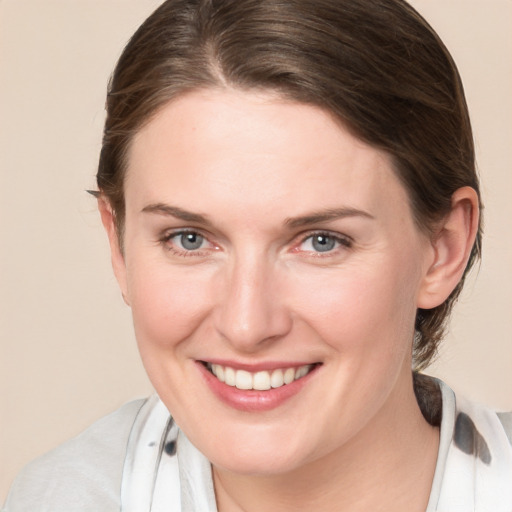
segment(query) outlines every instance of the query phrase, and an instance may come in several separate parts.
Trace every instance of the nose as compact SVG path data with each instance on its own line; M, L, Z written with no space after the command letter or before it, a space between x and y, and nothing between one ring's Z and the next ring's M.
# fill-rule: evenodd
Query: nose
M257 352L263 346L284 336L292 329L292 317L287 307L286 293L279 279L279 273L275 264L255 255L248 255L236 259L220 278L222 282L217 286L218 294L216 299L215 326L220 335L237 351L247 353Z

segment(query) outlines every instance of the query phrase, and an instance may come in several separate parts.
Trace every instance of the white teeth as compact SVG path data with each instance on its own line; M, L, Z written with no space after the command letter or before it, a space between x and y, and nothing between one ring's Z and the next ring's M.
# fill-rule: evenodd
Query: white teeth
M272 388L276 388L281 387L284 383L284 377L282 369L278 369L273 371L270 380L271 386Z
M253 388L253 379L251 373L244 370L237 370L236 375L235 386L239 389L248 390Z
M207 365L212 373L222 382L230 386L243 390L268 390L272 388L279 388L305 376L311 371L314 365L304 365L300 367L277 369L271 372L267 371L260 371L253 373L243 370L236 370L230 367L217 364Z
M224 372L225 380L224 382L228 385L234 387L236 382L236 379L235 370L229 367L226 367Z
M270 375L268 371L261 371L254 374L253 379L253 389L260 390L267 390L271 388L271 379Z
M305 376L308 372L309 371L308 367L303 366L301 367L300 367L296 370L295 379L298 379Z
M295 380L295 369L293 368L289 368L285 370L284 375L284 382L285 384L289 384Z
M212 371L222 383L223 382L225 381L224 368L220 365L214 364L213 366L212 364Z

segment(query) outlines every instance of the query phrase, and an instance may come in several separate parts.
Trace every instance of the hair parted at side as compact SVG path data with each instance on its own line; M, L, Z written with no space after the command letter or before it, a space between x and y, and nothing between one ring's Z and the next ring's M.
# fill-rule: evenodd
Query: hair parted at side
M169 101L189 91L204 88L260 89L273 91L285 98L319 106L335 116L359 138L391 155L397 175L407 189L416 223L428 233L450 209L452 194L460 187L471 186L479 193L471 128L460 77L450 54L428 23L404 0L167 0L140 27L124 49L110 81L107 99L107 115L97 177L100 193L110 204L114 213L119 236L122 241L125 212L123 185L130 145L135 134ZM481 231L480 227L463 279L443 304L430 310L418 310L413 354L415 369L425 368L435 355L450 311L462 288L465 276L481 252Z

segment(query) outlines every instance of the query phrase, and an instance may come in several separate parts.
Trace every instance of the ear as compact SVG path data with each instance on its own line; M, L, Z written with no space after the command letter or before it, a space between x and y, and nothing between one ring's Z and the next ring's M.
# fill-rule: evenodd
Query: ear
M104 197L100 196L98 199L98 208L102 222L107 234L110 246L113 271L120 287L123 298L126 304L130 305L128 295L126 267L123 251L121 247L115 220L115 215L109 202Z
M464 187L457 190L452 197L451 210L439 225L432 240L434 258L426 272L420 290L418 298L418 308L431 309L443 303L448 297L461 279L465 269L478 231L479 211L479 202L477 192L472 187Z

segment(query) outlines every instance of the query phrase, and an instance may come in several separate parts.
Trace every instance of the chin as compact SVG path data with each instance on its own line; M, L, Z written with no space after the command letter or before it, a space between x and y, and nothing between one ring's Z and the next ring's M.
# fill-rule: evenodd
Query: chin
M282 454L275 454L264 456L254 454L243 457L228 458L224 456L211 460L213 466L219 469L240 475L268 477L289 473L300 467L301 465L297 457L288 457Z
M230 439L229 445L223 442L218 445L207 444L200 449L215 467L238 474L264 476L268 476L288 473L296 469L314 458L316 451L312 446L309 450L303 443L298 444L293 437L289 435L285 437L280 433L273 436L268 431L259 435L255 432L253 436L241 436L237 438L234 434L226 433L221 440Z

